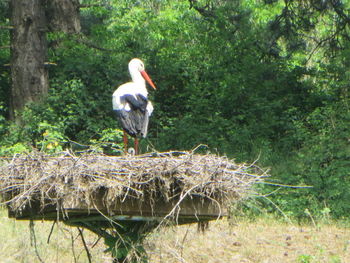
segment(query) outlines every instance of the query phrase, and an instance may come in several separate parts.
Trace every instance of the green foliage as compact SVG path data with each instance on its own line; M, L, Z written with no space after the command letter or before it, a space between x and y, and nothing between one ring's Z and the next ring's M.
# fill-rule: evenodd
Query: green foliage
M303 254L298 257L298 261L296 262L303 263L309 263L313 262L314 256L306 254Z
M29 105L22 113L21 123L7 122L10 75L8 70L0 71L0 142L2 155L29 150L34 147L55 153L69 147L102 151L108 154L120 154L122 135L111 109L111 95L116 87L128 80L127 64L131 57L139 57L145 61L146 67L158 89L148 95L156 107L151 120L148 140L142 142L145 149L151 146L158 150L179 149L191 149L199 144L206 144L212 150L240 161L252 161L258 158L260 165L272 167L273 182L294 185L311 185L308 189L282 189L270 199L288 215L305 217L305 207L314 215L321 216L326 207L331 216L341 217L350 213L349 178L349 80L350 54L348 12L349 4L338 1L252 1L248 0L232 1L211 0L207 1L141 1L125 0L121 1L102 1L104 5L81 9L83 36L73 36L60 33L48 33L50 46L49 60L58 65L50 68L51 87L48 96L39 103ZM5 65L9 60L9 50L0 49L0 62ZM9 35L0 30L0 45L8 45ZM261 186L261 191L268 193L277 189L270 186ZM275 209L266 202L262 202L268 211ZM0 11L5 12L6 8L0 6Z
M46 122L41 122L43 123L39 123L38 131L42 133L42 140L37 141L37 148L41 151L43 151L49 153L61 152L63 149L63 143L65 142L64 135L60 132L58 128L49 124Z
M340 108L326 107L317 110L311 114L307 120L308 132L313 134L308 135L304 146L299 154L300 158L300 170L301 176L306 183L314 186L313 193L321 202L325 202L332 208L332 212L338 216L343 215L345 211L349 211L350 207L347 202L339 202L339 200L349 200L350 196L347 190L350 186L350 147L349 143L350 125L350 112L342 105Z
M8 106L9 102L8 99L10 91L9 84L10 86L10 69L9 65L10 61L10 32L8 28L10 25L8 17L9 17L9 10L7 1L1 1L0 4L0 115L0 122L2 122L1 118L8 115ZM1 123L0 125L0 131L1 129ZM1 135L1 130L0 133Z
M91 139L90 142L91 147L93 151L102 152L109 155L119 155L124 152L123 151L123 146L122 141L123 135L123 131L118 129L107 128L107 129L101 131L100 136L98 139Z
M23 143L15 143L15 144L7 146L2 146L0 149L0 155L3 156L10 156L19 153L26 153L30 152L31 148L31 147Z

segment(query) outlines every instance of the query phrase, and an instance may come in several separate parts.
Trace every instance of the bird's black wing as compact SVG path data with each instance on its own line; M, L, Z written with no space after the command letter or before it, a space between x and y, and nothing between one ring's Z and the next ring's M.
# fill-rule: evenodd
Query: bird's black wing
M148 102L147 98L140 94L136 95L136 99L133 95L128 94L121 97L121 99L130 104L131 110L127 111L128 110L115 110L118 118L124 130L130 135L134 137L139 136L146 137L147 133L149 116L147 110L146 110Z
M148 99L144 96L140 94L137 94L136 97L132 95L128 94L121 96L121 101L123 101L123 100L128 103L131 106L132 110L139 110L143 112L145 112L147 107Z
M123 128L130 136L135 137L139 135L140 135L142 128L142 122L143 118L142 116L144 115L141 111L137 110L138 111L115 110L115 112L120 123Z

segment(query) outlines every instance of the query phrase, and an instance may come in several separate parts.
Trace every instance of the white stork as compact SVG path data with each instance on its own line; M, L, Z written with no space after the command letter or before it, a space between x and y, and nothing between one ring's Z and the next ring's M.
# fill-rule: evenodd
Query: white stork
M134 138L134 144L135 154L138 154L138 137L146 138L147 133L149 118L153 111L153 104L147 99L148 93L146 86L145 80L149 83L152 88L157 89L145 70L144 64L139 58L135 58L130 61L128 66L132 81L123 84L118 87L113 94L112 102L113 104L113 109L117 116L123 128L124 134L124 150L126 153L128 142L127 133Z

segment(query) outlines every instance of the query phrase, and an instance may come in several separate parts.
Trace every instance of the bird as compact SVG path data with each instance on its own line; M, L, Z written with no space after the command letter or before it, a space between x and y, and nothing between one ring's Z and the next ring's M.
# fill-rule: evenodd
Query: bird
M127 153L128 141L127 134L134 138L134 148L136 156L139 152L139 143L138 138L141 137L145 138L147 135L149 119L154 109L153 105L148 99L148 92L146 86L146 80L153 89L157 88L145 70L144 62L138 58L134 58L129 61L128 67L131 78L131 81L120 85L114 92L112 96L113 111L114 111L123 129L123 133L124 153Z

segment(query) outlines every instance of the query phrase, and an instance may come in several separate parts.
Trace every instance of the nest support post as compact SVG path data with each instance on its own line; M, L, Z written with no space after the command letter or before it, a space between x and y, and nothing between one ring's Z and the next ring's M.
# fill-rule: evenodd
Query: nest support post
M87 229L96 234L104 239L104 243L108 248L104 251L111 254L113 258L113 263L144 263L148 262L148 257L146 251L143 246L143 240L158 224L158 222L140 221L118 221L109 222L107 227L106 222L86 222L82 221L72 223L74 222L64 222L71 226L82 227Z

